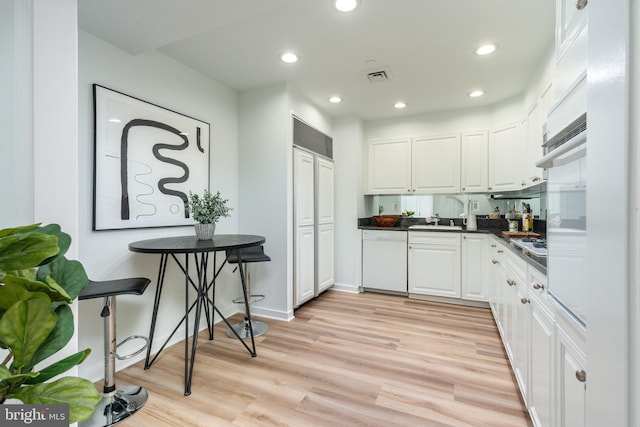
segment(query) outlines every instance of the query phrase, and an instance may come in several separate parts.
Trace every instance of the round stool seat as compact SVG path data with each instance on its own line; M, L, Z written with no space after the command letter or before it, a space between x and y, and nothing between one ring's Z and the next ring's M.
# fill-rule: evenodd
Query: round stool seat
M101 281L95 281L89 280L88 284L79 295L77 299L82 300L127 294L134 295L142 295L151 281L150 279L143 277L136 277L130 278Z

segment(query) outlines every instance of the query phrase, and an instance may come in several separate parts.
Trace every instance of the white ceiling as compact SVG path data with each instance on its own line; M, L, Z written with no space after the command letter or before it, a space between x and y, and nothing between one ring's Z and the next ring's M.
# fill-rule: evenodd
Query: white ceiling
M240 91L287 81L332 116L356 115L365 120L489 105L519 94L539 69L541 59L552 46L554 35L555 0L361 0L361 8L343 15L333 9L329 0L79 0L78 7L80 28L134 55L155 49L235 90ZM365 77L365 70L390 69L391 80L371 84ZM482 57L473 54L474 48L485 41L499 42L499 48L493 55ZM278 57L284 50L294 50L302 57L297 64L283 64ZM485 90L485 97L470 99L465 95L476 87ZM404 100L409 106L401 111L391 108L396 100ZM327 98L338 94L345 100L340 104L330 104Z

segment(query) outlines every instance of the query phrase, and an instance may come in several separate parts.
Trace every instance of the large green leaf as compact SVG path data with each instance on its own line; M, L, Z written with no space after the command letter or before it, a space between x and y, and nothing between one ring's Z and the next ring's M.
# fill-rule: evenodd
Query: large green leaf
M4 283L24 288L27 291L33 293L42 293L47 295L53 301L65 301L71 304L72 300L64 289L63 289L51 279L44 278L48 282L35 281L11 275L7 275L3 280Z
M6 281L3 286L0 286L0 318L2 313L11 307L16 302L33 298L43 298L50 302L49 297L43 293L37 293L31 292L19 284L12 281Z
M51 304L41 298L34 298L24 301L20 301L12 305L0 319L0 341L7 345L13 354L12 368L18 371L29 365L34 355L40 346L47 338L56 325L57 317L51 309Z
M11 228L0 229L0 238L3 237L10 235L24 232L33 230L39 227L41 223L35 223L37 224L32 224L30 225Z
M38 228L36 231L49 235L56 236L58 240L59 252L55 256L44 261L40 264L47 264L54 261L56 259L64 256L68 250L71 244L72 239L69 235L61 231L61 227L57 224L51 224Z
M82 265L79 261L71 260L64 258L57 258L54 262L40 267L37 275L37 279L44 282L47 281L47 276L49 276L65 290L71 300L75 299L79 294L88 284L88 277Z
M81 363L88 357L91 352L90 348L84 350L60 360L45 368L39 371L39 375L29 379L24 384L36 384L44 382L68 370L72 367Z
M50 383L45 383L34 385L26 385L16 389L12 393L8 394L7 398L16 398L26 404L69 404L70 414L69 424L76 422L85 420L91 417L95 407L100 399L100 395L93 384L89 381L85 379L74 377L65 377Z
M38 372L29 372L22 374L13 374L5 365L0 365L0 384L4 383L8 384L9 383L23 382L23 381L37 377L40 375Z
M31 362L25 367L28 370L32 369L36 364L44 360L63 348L69 341L73 335L74 331L74 323L73 314L71 309L67 304L59 306L54 310L57 317L57 321L55 327L47 337L45 341L41 344L32 358Z
M38 265L43 261L55 255L59 252L58 242L56 236L33 232L10 235L0 238L0 270L7 271L27 269Z

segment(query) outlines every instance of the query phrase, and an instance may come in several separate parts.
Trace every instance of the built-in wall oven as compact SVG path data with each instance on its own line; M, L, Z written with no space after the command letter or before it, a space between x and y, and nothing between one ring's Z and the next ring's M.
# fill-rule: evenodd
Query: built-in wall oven
M547 262L548 292L560 308L586 327L587 317L585 266L587 242L586 215L587 180L586 182L587 126L586 114L583 109L581 114L559 131L545 139L545 155L536 165L545 169L547 177Z

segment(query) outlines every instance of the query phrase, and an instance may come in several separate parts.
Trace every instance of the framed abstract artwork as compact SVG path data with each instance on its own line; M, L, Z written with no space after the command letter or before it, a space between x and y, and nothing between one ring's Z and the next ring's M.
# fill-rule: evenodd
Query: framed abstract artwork
M99 230L190 225L194 222L185 211L184 204L187 200L189 191L200 193L205 189L209 189L210 125L202 121L101 86L94 83L94 193L93 230Z

